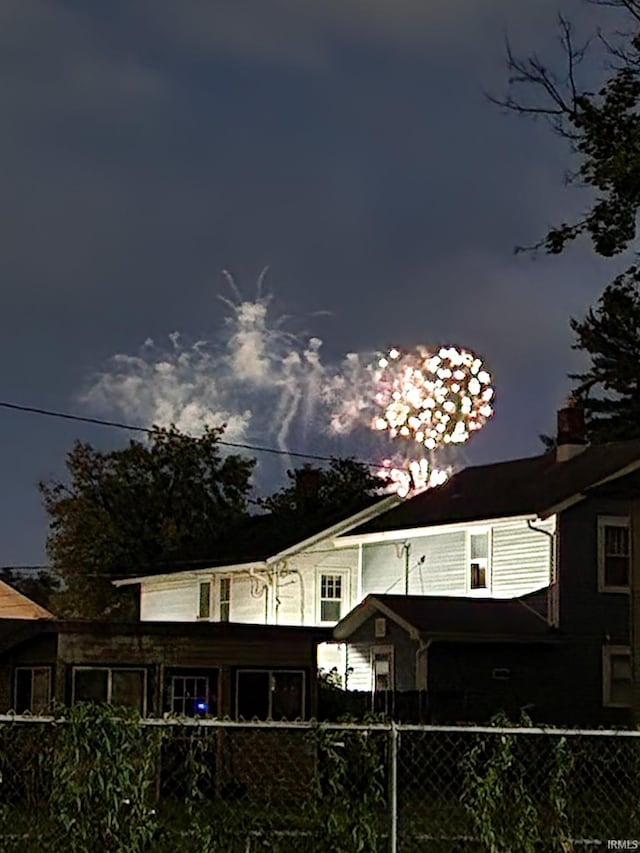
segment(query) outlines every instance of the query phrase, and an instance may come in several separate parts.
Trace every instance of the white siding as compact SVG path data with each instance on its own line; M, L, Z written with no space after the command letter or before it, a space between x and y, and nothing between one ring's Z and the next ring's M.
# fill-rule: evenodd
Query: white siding
M156 580L145 581L141 584L140 613L141 621L194 621L197 615L198 597L197 586L192 579L180 581L176 579L169 583Z
M449 595L464 596L469 594L468 533L480 527L457 525L450 530L393 542L366 544L363 551L363 596L372 593L405 594L405 555L403 546L405 542L409 545L408 568L408 592L414 595ZM502 520L494 523L488 522L481 529L491 529L491 543L492 553L489 596L497 597L513 597L530 593L550 583L550 538L544 533L529 529L526 520ZM535 526L552 533L555 527L555 519L551 518Z
M349 643L347 646L346 659L347 672L346 685L347 689L353 691L370 691L372 686L372 678L370 656L370 646L366 644Z
M548 535L530 529L525 522L506 522L494 527L492 537L492 592L495 597L512 597L526 594L549 584L551 579L550 570L551 541ZM534 526L553 533L554 523L552 519Z
M408 594L464 595L466 591L465 561L466 543L464 531L456 530L449 532L406 540L409 547L408 562ZM363 559L363 594L376 593L405 594L405 555L402 541L392 543L365 545Z

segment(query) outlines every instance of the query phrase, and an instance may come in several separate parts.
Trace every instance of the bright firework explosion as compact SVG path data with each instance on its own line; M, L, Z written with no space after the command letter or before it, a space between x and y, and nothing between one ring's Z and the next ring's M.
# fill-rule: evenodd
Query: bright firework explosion
M385 357L380 358L374 375L376 384L375 403L380 413L374 418L373 427L378 430L387 430L393 439L398 436L412 440L432 451L442 444L465 442L473 431L480 429L493 412L490 402L494 394L489 373L483 369L482 361L472 353L452 347L440 349L437 355L430 354L424 347L417 347L414 351L403 354L397 349L391 349Z
M440 484L447 478L447 471L434 466L434 456L447 445L458 445L467 441L472 433L482 427L493 412L491 404L494 394L489 373L484 367L481 359L472 352L454 347L442 347L436 353L420 346L404 353L395 347L365 366L356 355L346 364L337 391L331 422L336 433L348 433L359 423L377 432L382 432L399 445L403 442L420 445L422 455L396 453L382 462L379 475L389 480L399 494Z

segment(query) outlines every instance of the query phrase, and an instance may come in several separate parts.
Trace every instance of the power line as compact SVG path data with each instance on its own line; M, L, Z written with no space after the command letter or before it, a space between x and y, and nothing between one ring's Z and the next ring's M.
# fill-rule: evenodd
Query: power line
M17 404L5 401L0 401L0 408L26 413L113 428L137 432L141 432L151 435L161 432L160 428L128 424L121 422L90 417L36 407ZM219 445L238 449L323 462L332 462L336 457L327 456L291 451L251 444L218 440ZM358 463L370 468L381 469L382 463L353 459Z

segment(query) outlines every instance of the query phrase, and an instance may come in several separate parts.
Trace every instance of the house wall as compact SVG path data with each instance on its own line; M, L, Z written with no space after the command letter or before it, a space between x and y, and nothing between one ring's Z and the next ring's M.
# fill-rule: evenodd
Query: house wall
M406 631L390 619L386 618L386 636L382 638L375 638L375 618L382 614L376 613L354 632L347 643L346 659L347 671L345 680L346 688L352 691L372 691L372 676L371 653L375 647L393 646L394 652L394 686L396 691L413 691L417 689L416 678L416 654L419 647L417 642L411 639Z
M478 526L452 525L450 530L389 542L364 544L363 563L363 595L370 593L384 593L401 594L405 592L405 564L404 541L409 547L408 593L416 595L426 594L463 596L469 594L468 530L478 530ZM551 552L550 541L548 535L530 529L524 520L507 520L481 525L491 529L491 561L490 586L486 595L509 598L526 594L549 584L550 580ZM556 521L553 517L535 526L552 533Z
M142 621L197 621L199 584L209 579L214 580L212 600L213 621L218 621L217 580L222 577L231 578L230 621L259 624L302 625L321 625L319 594L321 573L340 573L344 575L344 600L342 616L356 605L357 587L358 547L335 550L331 540L324 540L300 553L283 559L278 564L254 569L254 574L264 582L253 583L248 569L232 571L222 568L193 573L177 574L170 578L151 578L141 583L140 612ZM273 575L277 570L277 594L274 608Z

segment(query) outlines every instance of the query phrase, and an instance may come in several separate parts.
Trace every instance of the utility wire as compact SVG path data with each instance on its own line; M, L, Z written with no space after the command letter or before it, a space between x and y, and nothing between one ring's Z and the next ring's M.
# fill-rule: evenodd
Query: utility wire
M144 433L151 435L161 432L160 427L149 427L128 424L121 422L95 418L36 407L17 404L5 401L0 401L0 408L21 412L101 426ZM283 456L326 462L332 462L336 457L327 456L291 451L251 444L218 440L219 444L228 447ZM354 459L358 463L370 468L381 469L381 463Z

